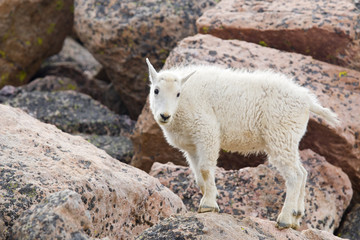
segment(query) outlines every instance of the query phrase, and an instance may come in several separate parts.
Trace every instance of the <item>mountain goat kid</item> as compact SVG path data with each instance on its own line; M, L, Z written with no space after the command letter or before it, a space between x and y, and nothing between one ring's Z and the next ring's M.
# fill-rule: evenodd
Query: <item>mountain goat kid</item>
M154 118L161 128L169 144L181 150L185 156L203 196L200 203L199 212L218 212L219 208L216 201L217 191L215 183L214 173L220 149L239 152L244 154L266 152L269 162L277 168L286 181L286 198L282 209L277 219L277 228L297 228L305 211L304 200L307 173L300 161L298 149L299 143L306 130L310 112L316 113L333 125L339 124L336 114L320 105L315 97L307 89L296 84L290 79L284 75L267 71L260 71L250 72L231 69L224 69L213 66L193 66L174 68L157 72L147 58L146 60L149 69L150 87L150 105Z

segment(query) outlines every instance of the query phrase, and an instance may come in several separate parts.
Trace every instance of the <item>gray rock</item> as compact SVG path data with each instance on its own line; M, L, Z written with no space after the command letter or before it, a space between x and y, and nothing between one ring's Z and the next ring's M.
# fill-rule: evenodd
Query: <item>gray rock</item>
M118 136L97 135L93 135L81 134L81 136L97 147L104 150L111 156L121 161L122 162L129 164L133 155L133 146L131 141L128 137L120 135Z
M17 219L16 223L12 229L12 238L17 239L26 239L30 240L41 239L79 239L83 240L92 239L86 234L86 230L89 229L92 223L90 215L81 199L81 195L71 190L64 190L50 195L41 203L23 212L21 216Z
M189 214L173 216L162 221L156 225L146 230L135 238L138 240L165 240L169 239L190 240L200 239L213 240L244 240L257 240L261 239L272 240L285 240L289 239L308 240L339 240L341 239L328 232L315 229L310 229L302 231L302 232L291 229L278 230L275 226L275 222L269 221L247 216L234 216L226 214L210 213L204 213L200 214L188 213Z
M42 67L51 66L67 66L75 69L83 73L87 77L91 79L95 77L102 69L102 65L93 57L89 51L77 42L70 37L67 37L64 42L62 49L58 54L54 55L47 59L43 62Z
M360 239L360 202L356 204L351 208L349 213L346 216L340 227L337 232L337 235L344 238L348 238L352 240L355 240Z
M102 135L117 135L131 131L133 127L132 121L126 116L120 116L114 113L87 95L72 91L48 92L39 92L41 91L27 92L23 91L14 97L5 101L5 104L20 108L27 112L32 116L44 122L53 124L62 130L69 133L82 133Z

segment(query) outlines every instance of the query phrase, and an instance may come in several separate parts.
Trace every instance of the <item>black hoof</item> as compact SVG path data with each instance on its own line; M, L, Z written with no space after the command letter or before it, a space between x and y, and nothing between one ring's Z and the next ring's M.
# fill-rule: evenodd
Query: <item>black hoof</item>
M292 227L292 224L288 224L280 222L277 222L276 227L281 230L282 229L286 229Z
M213 212L219 212L219 209L215 207L216 208L207 206L201 206L203 207L199 207L198 212L198 213Z

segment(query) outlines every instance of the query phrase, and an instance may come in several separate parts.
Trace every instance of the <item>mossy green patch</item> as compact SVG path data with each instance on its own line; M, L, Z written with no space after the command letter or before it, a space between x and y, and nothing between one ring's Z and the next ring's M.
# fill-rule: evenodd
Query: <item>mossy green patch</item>
M259 45L266 47L268 47L268 44L264 41L259 41Z
M339 72L339 77L342 77L347 76L347 71L341 71L343 72Z
M4 51L0 50L0 54L1 58L5 58L6 57L6 53Z
M32 189L24 194L28 195L27 196L31 198L36 197L37 193L35 188Z
M63 9L64 5L64 4L63 0L57 0L56 3L56 10L60 10L59 11Z
M56 24L55 23L51 23L47 29L47 34L52 34L54 31Z
M17 75L17 77L21 83L26 79L27 75L27 73L26 72L22 70L23 71L20 71Z
M209 31L209 27L205 26L203 27L201 28L203 29L201 29L203 33L207 34Z
M42 45L43 43L43 39L40 37L38 37L37 40L38 45Z
M1 79L0 84L0 86L6 85L6 84L9 79L9 73L2 73L1 76L0 81Z

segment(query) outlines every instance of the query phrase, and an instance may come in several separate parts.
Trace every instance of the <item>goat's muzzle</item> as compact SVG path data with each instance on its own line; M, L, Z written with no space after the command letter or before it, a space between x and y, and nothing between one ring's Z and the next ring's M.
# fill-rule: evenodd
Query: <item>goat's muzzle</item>
M161 113L160 116L161 117L160 122L163 123L167 123L171 116L172 115L170 115L166 113Z

